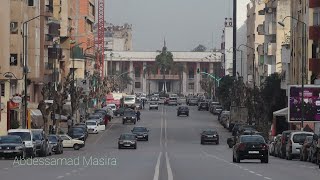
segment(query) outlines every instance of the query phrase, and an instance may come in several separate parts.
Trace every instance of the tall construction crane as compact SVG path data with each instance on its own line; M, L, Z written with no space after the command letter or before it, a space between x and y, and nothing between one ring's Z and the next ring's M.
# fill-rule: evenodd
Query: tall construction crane
M104 77L104 30L105 32L104 23L104 8L105 0L97 0L98 4L98 18L97 35L97 39L95 42L97 50L96 63L96 67L99 72L101 79L105 78Z

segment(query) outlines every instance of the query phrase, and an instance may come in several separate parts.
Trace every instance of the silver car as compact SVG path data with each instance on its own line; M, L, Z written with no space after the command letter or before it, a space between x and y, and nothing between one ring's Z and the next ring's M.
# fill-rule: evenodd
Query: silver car
M295 157L299 157L300 153L300 150L307 136L312 136L315 134L311 132L299 131L295 131L297 132L291 132L289 136L288 142L286 146L286 159L288 160L292 160L294 156Z
M158 110L159 104L158 106L158 101L150 101L149 104L149 110L154 109Z

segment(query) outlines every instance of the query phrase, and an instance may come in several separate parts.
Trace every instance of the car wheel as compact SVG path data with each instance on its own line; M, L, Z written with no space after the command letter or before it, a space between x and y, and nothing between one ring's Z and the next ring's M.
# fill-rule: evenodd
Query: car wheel
M125 121L123 121L122 124L125 124Z
M201 141L201 145L204 145L204 141L202 139Z
M120 144L118 144L118 149L121 149L122 148Z
M218 142L217 140L216 145L219 145L219 141Z
M186 115L189 116L189 113Z
M289 153L288 152L287 160L292 160L292 155Z
M134 148L135 149L137 149L137 145L135 143Z
M303 161L303 153L300 152L300 155L299 160L302 161Z
M269 161L269 156L264 157L262 160L261 158L261 163L268 163Z
M25 159L26 157L26 152L24 150L21 155L18 157L21 159Z
M146 141L148 141L148 137L146 137Z
M77 144L74 144L74 148L73 146L74 150L79 150L80 148L81 147Z

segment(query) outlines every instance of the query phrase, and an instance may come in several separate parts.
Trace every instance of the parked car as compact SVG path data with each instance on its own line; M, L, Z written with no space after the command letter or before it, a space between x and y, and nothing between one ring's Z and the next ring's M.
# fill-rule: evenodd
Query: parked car
M223 110L223 107L220 105L213 105L212 109L212 113L215 115L216 115L220 114Z
M289 136L287 145L286 146L286 158L287 160L291 160L295 157L299 157L300 155L300 150L307 136L313 136L314 133L310 132L299 131L295 132L291 132Z
M135 134L129 133L124 133L122 134L121 134L118 140L118 149L127 148L131 148L136 149L137 147L137 139Z
M98 113L100 114L91 114L88 116L88 120L96 119L100 119L102 122L104 119L103 115L104 116L105 115Z
M177 112L177 116L184 115L189 116L189 108L186 106L180 106L179 108L178 106Z
M209 107L207 102L200 102L198 106L198 111L203 110L203 109L207 111L209 110Z
M52 135L48 135L48 138L49 142L52 146L52 152L54 152L56 154L62 154L63 152L63 141L61 137L60 136L51 134Z
M191 98L188 100L188 104L187 105L191 106L199 104L198 103L198 99L196 98Z
M87 139L89 132L88 133L88 128L86 123L77 123L73 126L76 127L82 128L85 133L85 141Z
M107 106L105 107L110 108L114 113L117 109L117 108L116 104L107 104Z
M160 97L159 100L159 104L164 104L166 97Z
M317 163L317 153L320 149L319 150L318 145L320 148L320 137L318 135L314 134L313 136L313 140L310 146L308 154L308 161L313 163ZM320 161L319 162L320 164Z
M307 136L302 146L301 145L300 154L300 160L302 161L306 161L308 160L309 150L310 147L313 141L313 136Z
M217 106L221 106L221 104L220 103L215 101L211 101L210 103L209 101L209 110L212 114L213 113L214 107Z
M241 135L238 139L237 143L233 146L233 162L240 163L241 160L248 159L260 159L262 164L263 163L269 163L268 146L264 139L261 135Z
M20 136L14 135L11 135L7 136L0 136L0 160L3 156L5 158L11 158L16 157L23 158L23 160L26 156L26 149L25 145Z
M158 102L159 101L150 101L149 104L149 110L154 109L158 110L159 107Z
M80 140L85 141L86 141L86 134L84 130L82 129L84 128L76 127L71 127L68 132L67 134L71 137L71 138Z
M241 126L245 125L241 123L236 123L232 129L231 133L232 131L232 136L236 136L239 130L240 126Z
M104 131L105 130L105 126L104 124L100 124L98 121L92 120L88 120L87 122L86 120L86 125L88 128L88 133L92 133L97 134L101 131Z
M20 137L24 143L26 148L26 156L31 157L35 157L36 153L36 148L34 144L33 143L33 135L31 131L32 130L26 129L12 129L8 130L8 135L16 135Z
M122 123L124 124L127 123L131 123L136 124L137 120L136 114L135 111L131 110L127 110L124 112L123 121Z
M209 142L210 143L214 143L218 145L219 143L219 135L217 131L209 129L210 130L206 130L201 133L201 142L200 142L202 145Z
M281 144L281 139L282 135L280 134L278 134L275 139L275 143L274 146L275 150L274 151L274 155L275 157L279 157L280 156Z
M178 99L175 97L169 97L168 104L169 105L179 106L178 105Z
M282 134L281 139L280 152L280 156L278 157L282 158L285 158L286 156L286 147L288 142L289 136L291 132L294 132L294 130L286 130L288 131L283 131Z
M149 134L149 130L145 127L134 127L131 131L132 133L136 135L137 140L143 140L148 141Z
M79 150L79 149L84 147L85 145L84 141L78 139L74 139L71 137L65 134L61 134L63 135L59 135L63 141L62 141L64 149L65 148L74 148L74 150Z
M51 150L49 152L49 142L47 137L45 133L42 129L32 129L33 138L33 142L36 147L36 154L42 157L45 157L50 154Z

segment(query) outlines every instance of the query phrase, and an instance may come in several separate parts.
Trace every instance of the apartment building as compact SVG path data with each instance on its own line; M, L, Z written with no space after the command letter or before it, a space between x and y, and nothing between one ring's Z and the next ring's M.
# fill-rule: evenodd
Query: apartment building
M10 23L10 10L11 4L11 0L3 0L1 5L0 8L0 24L2 24L2 26L0 26L0 37L1 41L0 46L0 56L1 60L0 69L0 104L1 108L0 113L0 135L4 135L6 133L7 121L6 122L7 114L7 102L9 101L10 95L9 90L10 92L10 81L9 81L2 75L6 72L10 71L10 32L11 28Z
M247 64L242 64L246 66L249 82L252 86L253 82L253 80L255 81L255 85L260 86L261 83L267 75L267 68L265 64L264 63L264 55L263 46L265 38L264 39L264 34L259 31L258 32L259 28L264 28L263 24L265 19L264 15L260 15L259 12L264 10L266 4L262 3L258 3L257 1L251 1L251 2L247 4L247 41L246 45L251 48L247 48Z
M265 37L264 48L264 63L268 65L268 73L269 75L276 72L281 74L282 68L281 49L283 44L286 40L287 34L290 30L290 18L283 19L291 14L290 9L290 5L293 0L275 0L271 1L266 1L265 6L264 12L261 11L260 14L265 14L265 19L263 32L261 32L263 28L259 28L261 33L264 33ZM277 22L283 22L284 26L280 26Z
M117 25L117 26L110 23L105 23L105 47L107 51L132 51L132 25L130 25L126 23L124 25L120 26Z

